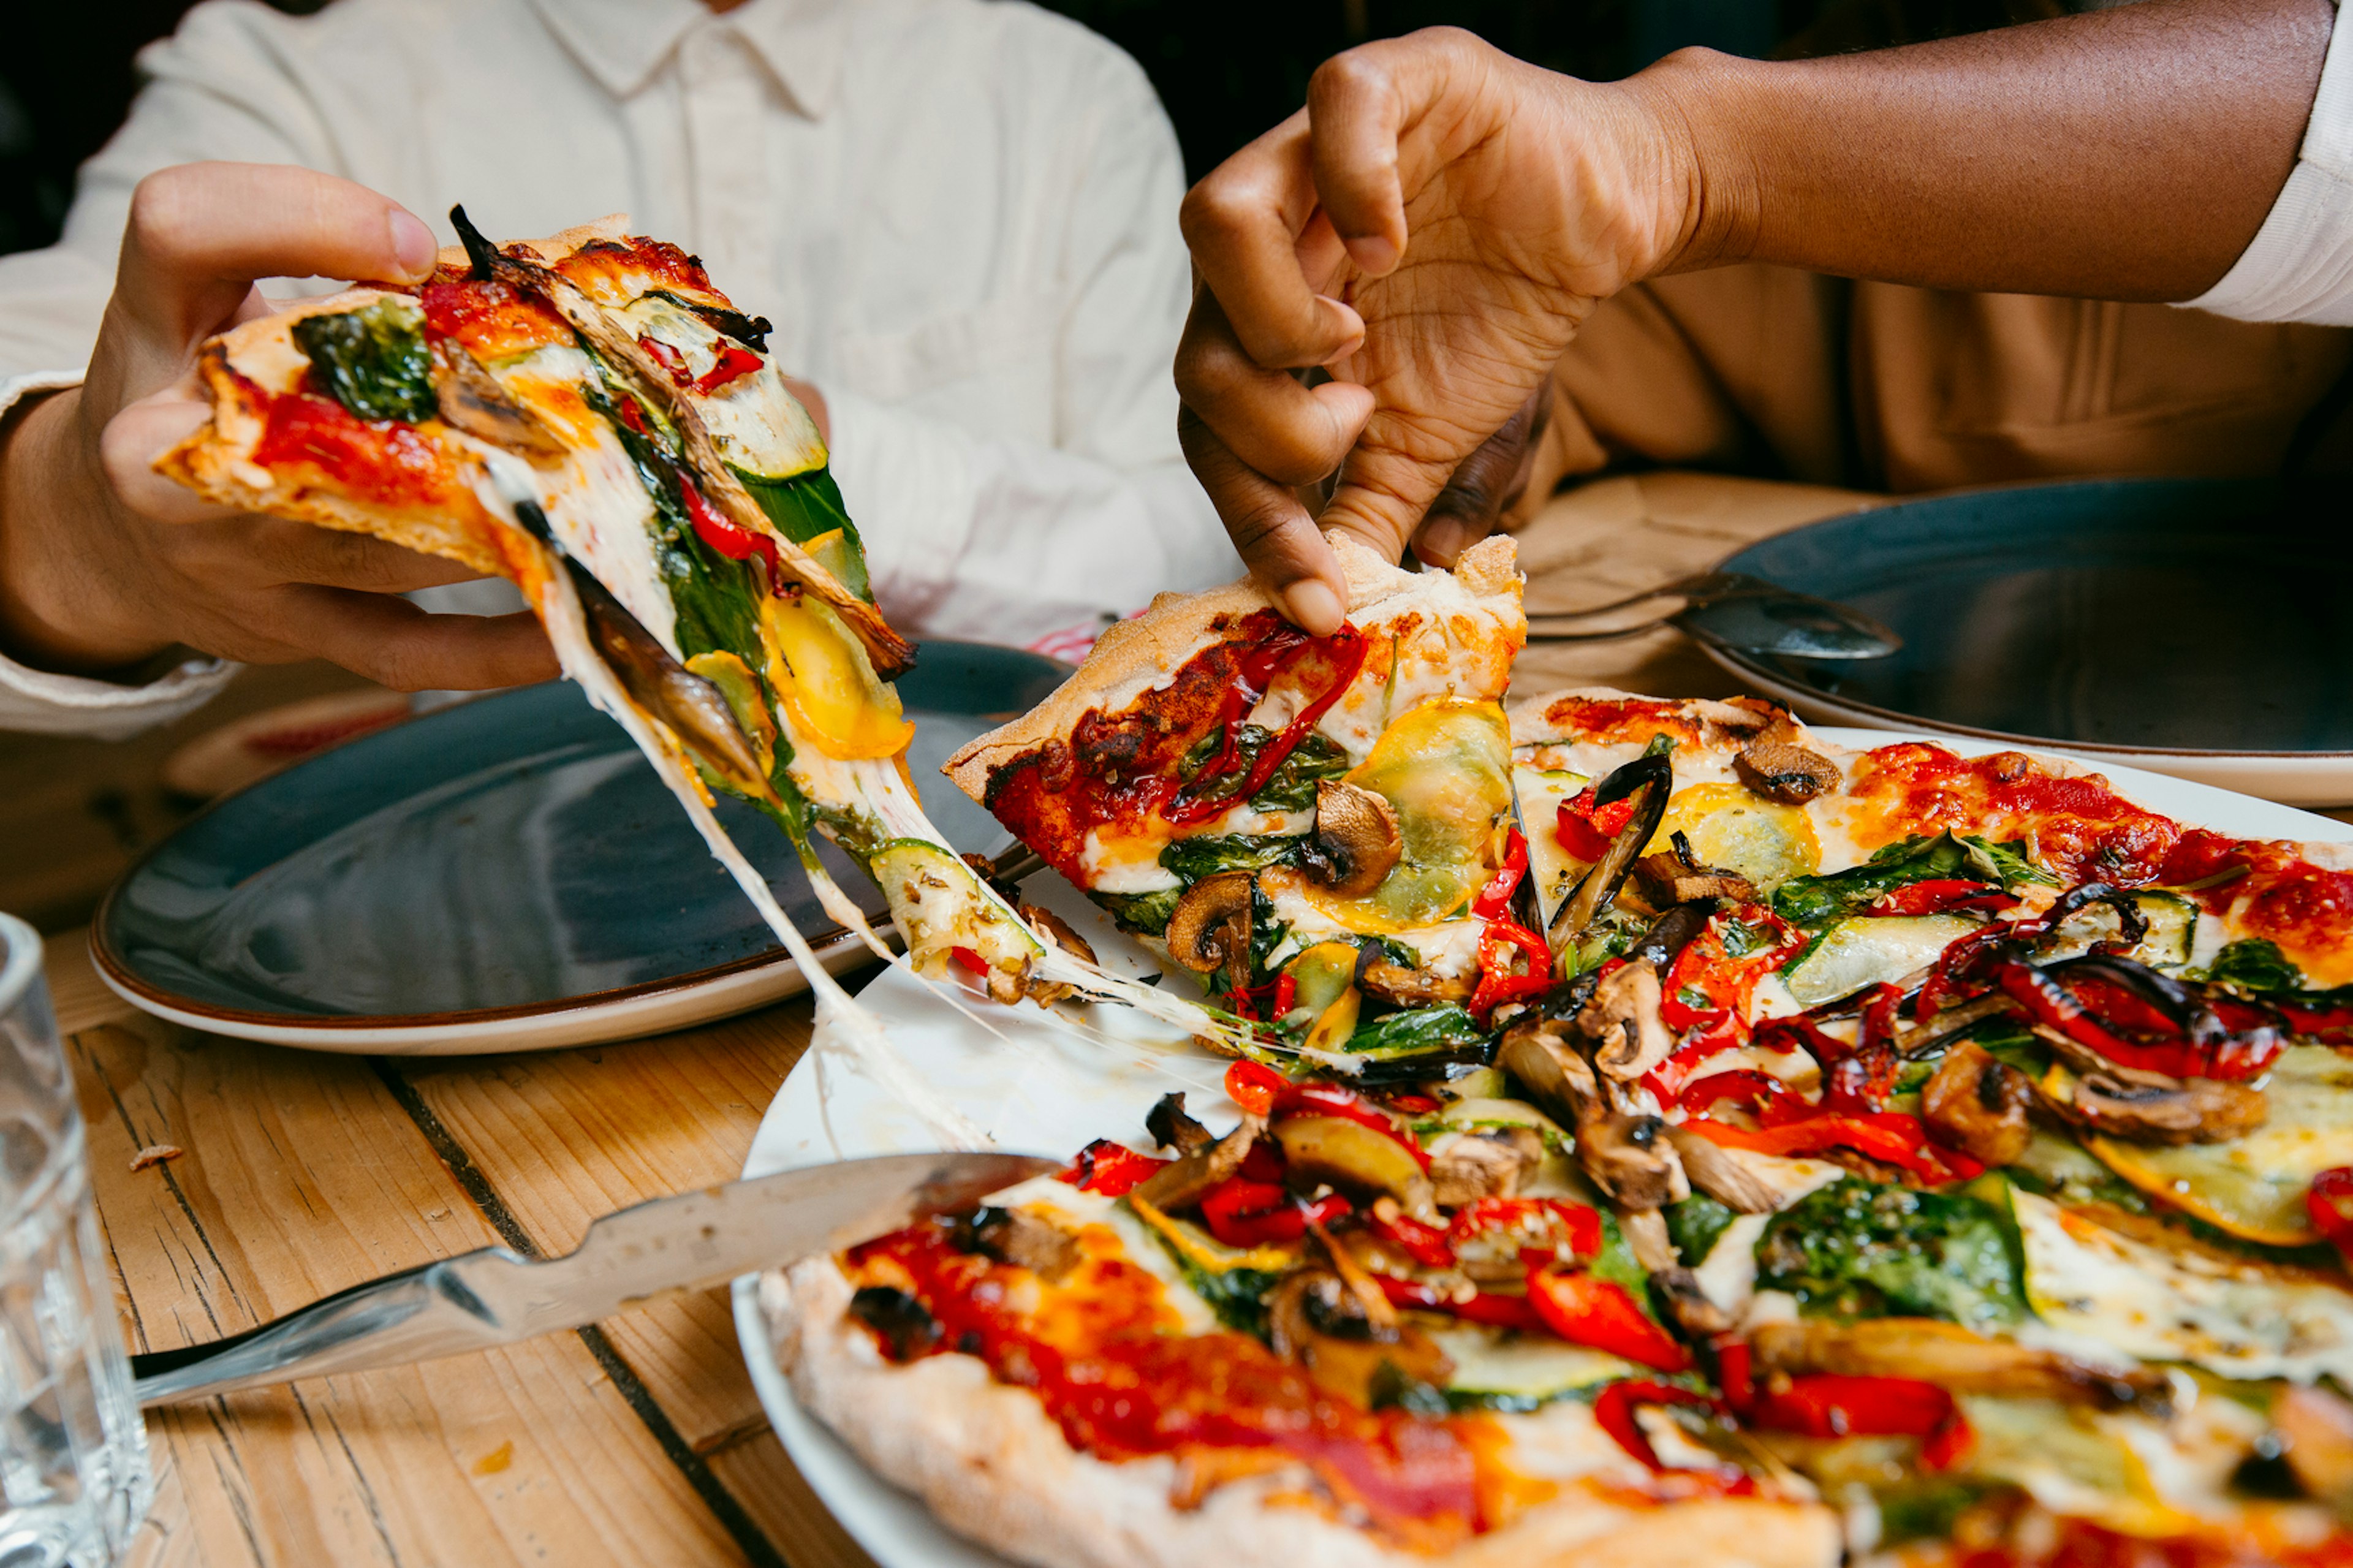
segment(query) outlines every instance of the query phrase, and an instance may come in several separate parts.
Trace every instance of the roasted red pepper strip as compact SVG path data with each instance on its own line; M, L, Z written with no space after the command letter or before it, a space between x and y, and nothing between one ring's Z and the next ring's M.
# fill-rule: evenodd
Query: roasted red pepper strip
M1622 1287L1584 1272L1537 1267L1527 1273L1527 1297L1544 1325L1565 1341L1602 1350L1659 1371L1682 1372L1692 1365L1691 1352L1650 1318Z
M683 388L691 384L693 378L683 355L676 349L649 335L641 334L637 340L638 347L659 364L677 386Z
M1271 1112L1277 1098L1289 1085L1289 1081L1272 1069L1250 1060L1237 1060L1229 1067L1224 1076L1224 1088L1229 1099L1246 1113L1264 1116Z
M1396 1305L1452 1315L1466 1321L1530 1332L1544 1332L1544 1325L1525 1297L1479 1291L1458 1298L1422 1282L1375 1275L1386 1297Z
M1498 1005L1540 994L1550 987L1552 977L1551 955L1545 939L1524 927L1498 916L1490 918L1480 938L1477 955L1482 975L1470 1005L1474 1016L1483 1019ZM1525 956L1525 972L1516 973L1512 968L1514 950Z
M1959 910L2002 910L2017 905L2020 900L1999 887L1960 879L1933 879L1890 889L1863 910L1870 916L1915 916Z
M1504 862L1494 876L1472 900L1472 914L1482 919L1492 920L1505 913L1514 892L1528 866L1528 850L1525 837L1514 827L1508 834Z
M1676 1104L1685 1111L1700 1115L1728 1100L1746 1110L1765 1127L1803 1118L1809 1110L1788 1086L1768 1073L1755 1069L1744 1068L1709 1074L1691 1081L1676 1098Z
M697 537L716 552L731 560L744 561L756 557L764 563L772 594L782 596L788 587L775 542L767 536L744 530L712 509L692 479L681 471L677 475L682 501Z
M1666 1384L1640 1380L1626 1380L1605 1386L1595 1398L1593 1411L1597 1424L1628 1453L1653 1472L1713 1481L1726 1492L1737 1494L1754 1490L1754 1481L1734 1465L1726 1464L1707 1471L1667 1468L1634 1415L1640 1405L1677 1405L1719 1411L1718 1402L1704 1394Z
M1086 1146L1071 1167L1059 1174L1059 1179L1082 1190L1115 1197L1125 1194L1170 1162L1140 1153L1106 1139L1099 1139Z
M990 967L977 951L970 947L958 945L951 948L951 954L956 963L974 974L987 975Z
M1893 1094L1901 1065L1894 1043L1901 990L1892 984L1877 986L1862 1000L1859 1043L1823 1061L1822 1109L1838 1113L1867 1115L1883 1111ZM1815 1037L1835 1044L1834 1037L1815 1030Z
M1947 1468L1965 1452L1969 1441L1967 1425L1949 1392L1936 1384L1907 1378L1819 1373L1799 1375L1758 1385L1746 1418L1757 1426L1816 1437L1860 1436L1906 1436L1926 1439L1922 1461L1930 1469Z
M1401 1212L1386 1212L1388 1205L1381 1205L1369 1215L1367 1222L1372 1231L1423 1267L1440 1269L1452 1268L1456 1260L1448 1230L1419 1221Z
M1747 1016L1756 986L1802 945L1802 939L1788 924L1761 906L1749 905L1715 915L1676 957L1662 982L1662 1016L1669 1028L1685 1037L1673 1060L1686 1064L1746 1042L1750 1033ZM1736 921L1752 934L1756 942L1736 957L1727 945L1727 924Z
M1917 1119L1899 1112L1880 1112L1869 1115L1822 1113L1768 1128L1749 1131L1700 1116L1686 1120L1683 1127L1723 1146L1782 1156L1810 1156L1841 1147L1898 1167L1932 1186L1974 1178L1984 1167L1963 1153L1932 1143Z
M2276 1030L2257 1040L2192 1041L2181 1036L2170 1018L2138 997L2092 975L2074 980L2073 988L2029 963L2010 961L2000 969L2001 989L2041 1022L2119 1066L2183 1078L2197 1077L2235 1081L2253 1078L2270 1067L2285 1045ZM2231 998L2217 998L2211 1005L2226 1027L2256 1027L2265 1021L2260 1012ZM2110 1023L2171 1035L2146 1043L2119 1035Z
M1366 659L1366 638L1353 627L1345 626L1327 638L1311 639L1287 626L1270 638L1244 665L1234 690L1229 693L1222 724L1225 734L1219 752L1174 798L1161 815L1174 827L1194 826L1215 818L1255 795L1308 732L1353 682ZM1317 650L1329 656L1334 666L1334 678L1319 696L1299 710L1282 732L1262 746L1245 778L1236 788L1201 795L1231 773L1240 755L1239 736L1243 720L1281 675Z
M1599 1254L1603 1241L1599 1212L1586 1205L1558 1200L1490 1196L1479 1199L1456 1211L1448 1233L1454 1246L1496 1232L1523 1228L1535 1232L1547 1232L1556 1227L1576 1257L1588 1259Z
M2319 1172L2312 1181L2306 1198L2306 1209L2316 1228L2344 1255L2349 1265L2353 1265L2353 1167L2337 1167Z
M1335 1193L1307 1205L1298 1203L1282 1184L1250 1180L1237 1176L1219 1184L1200 1199L1200 1213L1210 1233L1228 1247L1245 1248L1299 1240L1310 1222L1325 1224L1354 1212L1348 1200Z
M1594 803L1599 785L1595 783L1571 800L1562 802L1556 813L1556 835L1563 848L1577 860L1599 862L1632 816L1639 800L1633 795L1600 806Z
M1293 1009L1296 994L1296 978L1286 971L1276 979L1270 1018L1279 1021Z
M760 371L765 363L758 355L746 349L731 344L722 346L712 368L692 384L695 390L706 395L716 392L736 380Z

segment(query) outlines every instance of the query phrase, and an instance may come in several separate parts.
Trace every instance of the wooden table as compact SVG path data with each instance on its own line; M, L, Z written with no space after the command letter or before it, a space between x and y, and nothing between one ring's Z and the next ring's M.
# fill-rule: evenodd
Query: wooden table
M525 1251L566 1251L599 1213L737 1174L761 1115L808 1039L806 1001L659 1039L543 1054L430 1059L337 1057L270 1047L186 1031L135 1013L98 984L75 931L50 941L49 973L90 1130L93 1177L127 1332L137 1350L177 1347L241 1330L367 1278L498 1241ZM764 1419L741 1361L723 1290L635 1309L599 1326L486 1354L237 1394L157 1414L150 1423L162 1490L132 1561L157 1564L427 1565L751 1563L850 1568L869 1561L808 1492ZM1521 537L1532 610L1598 604L1710 563L1750 539L1864 502L1843 492L1662 474L1590 486L1544 512ZM1602 682L1665 695L1725 694L1727 679L1677 634L1657 631L1621 642L1532 649L1520 665L1521 689ZM179 1156L134 1173L137 1151L176 1144Z

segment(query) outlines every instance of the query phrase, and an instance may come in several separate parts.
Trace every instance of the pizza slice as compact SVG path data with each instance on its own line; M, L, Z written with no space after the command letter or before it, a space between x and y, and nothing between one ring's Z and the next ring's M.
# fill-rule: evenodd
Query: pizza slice
M1514 544L1500 537L1473 547L1452 571L1407 572L1335 535L1351 595L1345 624L1330 637L1311 637L1282 618L1254 583L1157 599L1144 616L1109 629L1076 676L1034 711L966 745L947 766L951 778L1133 933L1208 983L1218 1005L1236 1024L1228 1047L1304 1060L1355 1078L1420 1076L1486 1060L1494 1008L1546 984L1543 946L1514 910L1525 857L1513 815L1508 728L1500 700L1525 633Z
M765 1279L760 1298L797 1399L874 1468L988 1548L1049 1568L1236 1562L1833 1564L2052 1568L2124 1563L2343 1565L2353 1555L2353 1295L2326 1266L2238 1252L2067 1185L2055 1155L1963 1184L1782 1156L1754 1156L1777 1199L1745 1214L1703 1194L1670 1205L1663 1237L1650 1242L1580 1163L1577 1134L1504 1073L1405 1092L1290 1080L1245 1060L1227 1073L1239 1120L1220 1135L1165 1098L1134 1144L1098 1140L1063 1173Z
M693 258L609 218L546 239L494 246L452 212L465 241L417 290L363 287L242 324L205 346L198 373L215 405L212 419L156 467L216 502L378 536L515 580L548 630L566 673L630 732L823 995L833 994L799 936L709 811L713 789L753 802L791 836L829 913L875 940L807 850L811 831L825 831L874 869L917 970L935 974L960 957L999 999L1116 993L1187 1027L1216 1034L1218 1024L1174 997L1112 978L1049 919L1026 919L968 868L922 814L903 762L912 730L890 681L913 657L871 601L860 541L828 470L825 445L765 351L766 323L739 312Z

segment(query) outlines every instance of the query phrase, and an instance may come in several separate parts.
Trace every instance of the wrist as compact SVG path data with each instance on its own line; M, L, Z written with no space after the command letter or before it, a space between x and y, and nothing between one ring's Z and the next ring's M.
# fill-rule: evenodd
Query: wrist
M65 673L91 674L135 664L170 645L170 638L144 634L113 613L116 584L80 560L80 549L106 531L100 517L111 498L84 440L80 388L69 388L22 401L0 420L0 651L31 667Z
M1700 48L1683 48L1619 84L1647 121L1647 135L1664 163L1659 187L1672 209L1665 219L1672 237L1651 270L1655 274L1694 270L1754 259L1762 226L1765 127L1754 110L1770 66Z

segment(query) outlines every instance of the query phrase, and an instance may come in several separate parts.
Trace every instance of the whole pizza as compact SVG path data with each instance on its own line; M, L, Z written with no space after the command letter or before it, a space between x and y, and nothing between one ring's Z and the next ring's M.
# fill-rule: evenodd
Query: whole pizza
M1038 711L966 747L951 774L1229 1018L1227 1107L1163 1100L1142 1127L1109 1128L1060 1175L769 1279L764 1294L797 1397L876 1468L976 1541L1032 1563L1365 1563L2168 1564L2353 1563L2353 858L2336 846L2232 840L2144 809L2094 773L2011 752L1968 758L1925 742L1844 751L1761 700L1665 702L1594 689L1500 702L1523 629L1507 541L1445 573L1408 573L1349 553L1350 623L1320 640L1281 623L1249 587L1156 604Z

